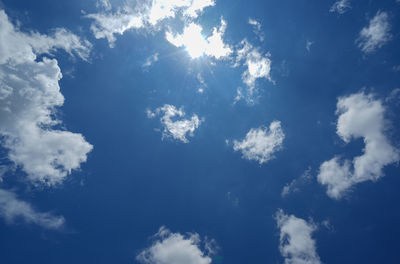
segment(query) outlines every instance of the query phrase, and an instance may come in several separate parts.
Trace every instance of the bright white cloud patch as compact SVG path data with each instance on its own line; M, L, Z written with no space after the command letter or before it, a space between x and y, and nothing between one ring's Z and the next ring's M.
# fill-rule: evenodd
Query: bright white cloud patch
M185 47L191 58L197 58L205 55L219 59L228 57L232 53L232 49L229 45L225 44L222 38L225 32L226 28L226 22L223 20L221 20L221 24L219 28L214 27L212 35L207 38L204 37L202 33L202 27L194 23L191 23L187 26L185 28L182 34L177 34L175 35L170 32L166 32L166 38L169 42L177 47Z
M278 210L276 217L277 225L280 230L280 244L279 248L281 253L285 260L285 264L321 264L320 258L317 253L315 240L312 237L312 233L318 228L313 223L309 223L304 220L293 215L286 215L282 210Z
M351 7L350 0L340 0L336 2L335 2L330 9L330 12L336 12L340 14L343 14L348 11Z
M86 141L82 135L62 130L56 130L52 127L61 122L53 117L57 107L63 106L64 98L60 91L59 80L63 77L55 59L44 58L37 60L37 55L53 52L57 49L63 49L72 54L76 54L86 60L90 50L90 45L76 36L63 29L56 30L53 36L48 36L37 33L23 33L16 29L9 21L4 11L0 11L0 134L3 138L1 142L3 146L9 150L8 158L26 172L29 180L33 183L51 185L59 183L74 169L78 169L81 163L86 161L87 155L93 147Z
M391 26L389 22L389 15L385 12L378 11L374 18L370 19L369 26L362 29L359 37L355 42L358 43L358 47L365 53L370 53L374 52L377 48L381 48L385 44L393 37L390 32Z
M35 224L48 229L59 229L63 227L65 223L64 217L59 216L55 216L50 213L44 213L38 212L33 209L31 205L23 201L18 200L15 194L12 192L0 189L0 215L7 223L11 224L19 220L22 220L27 223L31 224Z
M209 255L214 251L212 243L205 241L204 250L201 249L201 240L199 235L195 233L193 234L183 235L179 233L173 233L164 227L161 227L157 234L155 236L155 241L152 246L144 250L137 256L137 260L141 263L146 264L209 264L213 261Z
M195 131L203 121L195 114L189 119L184 119L185 115L186 115L182 108L178 109L175 106L166 104L162 107L158 108L152 113L149 109L147 112L147 116L150 118L154 118L155 116L162 115L160 121L164 127L163 134L163 138L167 137L171 137L177 140L179 140L185 143L188 143L187 135L193 136Z
M341 161L339 157L335 157L321 165L318 177L318 181L322 184L327 186L327 193L331 198L340 199L353 185L367 181L375 181L383 176L383 168L388 165L399 161L400 158L398 150L392 146L384 133L387 129L387 121L384 116L385 109L381 101L376 99L371 95L370 96L362 92L346 97L339 98L337 105L337 113L339 117L337 125L337 134L347 143L354 139L363 138L365 145L362 155L354 158L352 162L348 160Z
M177 14L182 14L184 18L190 20L195 18L207 7L216 5L213 0L155 0L151 1L147 1L133 7L129 4L124 5L122 8L118 8L116 12L110 12L111 6L108 1L101 1L105 3L105 12L85 15L86 17L94 20L94 22L91 26L91 29L97 39L106 38L108 41L110 46L113 47L116 39L115 35L118 34L122 35L125 32L132 29L149 28L154 30L156 25L167 19L176 17Z
M241 48L237 50L236 64L233 66L238 66L242 60L244 61L244 65L247 69L242 75L243 82L247 85L248 89L248 95L249 101L252 101L255 91L256 80L259 79L264 78L272 82L271 75L270 77L271 65L270 54L268 53L264 54L260 53L259 49L253 47L246 39L241 42Z
M269 129L260 127L256 129L252 128L247 134L245 138L241 141L234 140L234 145L233 147L235 151L241 151L244 159L253 160L257 161L261 164L265 163L274 158L273 154L282 148L283 141L285 137L284 133L281 127L281 123L279 121L275 121L270 124Z

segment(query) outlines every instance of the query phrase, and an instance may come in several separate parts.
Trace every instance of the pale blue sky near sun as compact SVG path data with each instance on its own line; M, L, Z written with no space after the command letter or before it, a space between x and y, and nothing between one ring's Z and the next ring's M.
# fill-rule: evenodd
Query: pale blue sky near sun
M400 111L400 2L395 0L374 1L350 0L330 1L310 0L160 0L156 1L134 0L36 0L0 0L0 264L48 263L237 264L269 264L398 263L399 210Z

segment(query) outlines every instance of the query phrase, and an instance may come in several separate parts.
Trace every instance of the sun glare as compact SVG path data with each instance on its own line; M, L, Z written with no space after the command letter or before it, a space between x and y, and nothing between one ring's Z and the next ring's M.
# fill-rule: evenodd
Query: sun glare
M188 52L191 58L197 58L202 56L205 52L207 48L208 43L207 42L201 33L202 29L199 25L193 24L190 25L190 26L186 28L182 37L183 37L183 42L186 47L187 52Z

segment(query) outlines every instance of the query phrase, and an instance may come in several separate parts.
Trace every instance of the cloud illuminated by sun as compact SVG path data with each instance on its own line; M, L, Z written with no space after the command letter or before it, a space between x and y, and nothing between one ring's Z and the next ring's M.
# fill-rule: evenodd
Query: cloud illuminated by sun
M205 55L219 59L224 58L228 56L233 52L230 46L224 43L222 37L225 32L226 26L226 22L223 20L221 20L221 26L213 29L213 34L206 39L202 33L202 28L199 24L191 23L187 26L186 26L182 34L178 34L174 35L170 32L166 32L166 38L169 42L177 47L184 47L192 59L198 58Z

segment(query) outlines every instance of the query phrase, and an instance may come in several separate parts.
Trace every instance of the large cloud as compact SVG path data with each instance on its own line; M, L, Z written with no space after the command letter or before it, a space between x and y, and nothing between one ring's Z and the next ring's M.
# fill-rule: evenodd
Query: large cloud
M318 181L322 184L327 186L327 194L331 197L337 199L341 198L353 185L367 181L375 181L383 176L383 168L387 165L399 161L399 153L397 149L391 145L388 139L385 135L387 128L387 120L385 120L385 109L381 101L376 99L372 95L362 92L346 97L339 98L337 105L337 113L339 117L337 125L337 134L347 143L354 139L363 138L365 146L363 155L354 158L352 162L348 160L341 161L340 157L335 157L321 165L318 177Z
M137 257L138 261L144 264L210 264L212 260L209 255L213 252L212 246L206 239L204 247L205 251L200 248L201 241L199 235L195 233L186 236L179 233L173 233L164 227L161 227L157 234L155 236L155 241L152 246L142 251Z
M4 11L0 10L0 134L2 138L1 144L8 149L8 158L26 172L29 180L33 183L51 185L59 183L74 169L78 169L81 163L86 161L87 153L91 151L92 146L86 142L82 135L62 130L53 129L54 125L60 124L60 121L54 118L56 108L63 105L64 98L60 91L59 80L63 77L56 60L44 57L38 60L38 55L53 52L57 49L63 49L71 54L75 54L84 59L88 58L90 50L90 44L64 29L57 29L52 36L42 35L38 33L24 33L15 28L10 22Z
M7 223L13 223L20 219L27 223L35 224L48 229L59 229L63 228L65 223L65 219L61 216L55 216L50 213L44 213L38 212L34 210L31 205L26 202L19 200L13 192L8 191L0 189L0 216L4 218Z
M279 248L282 255L285 259L285 264L320 264L321 262L316 250L315 240L312 237L312 233L316 230L316 226L312 223L309 223L302 219L298 218L293 215L286 215L282 210L278 210L276 217L277 225L280 230L280 246Z
M185 115L186 115L182 108L178 109L175 106L166 104L162 107L158 108L152 113L149 109L147 112L148 117L151 118L155 117L155 116L163 114L160 119L161 122L164 127L163 138L167 137L171 137L177 140L179 140L185 143L189 142L186 137L188 133L189 136L193 136L194 132L199 126L202 121L195 113L190 119L184 119ZM182 120L175 120L179 118Z
M96 38L106 38L112 48L116 39L115 38L115 34L123 34L126 30L143 28L154 29L160 22L170 18L174 18L177 14L181 14L186 19L191 20L197 17L202 12L204 8L215 5L214 0L155 0L151 1L142 1L135 5L129 4L124 5L122 8L118 8L115 12L111 12L111 6L107 4L106 12L102 12L93 14L89 14L85 16L94 20L91 28Z
M281 127L281 123L279 121L275 121L270 124L269 129L260 127L255 129L254 128L250 129L245 138L241 141L234 140L234 145L233 147L235 151L241 151L243 155L243 158L250 160L256 160L261 164L265 163L274 158L273 154L282 148L282 144L285 137L284 133Z
M389 22L389 15L385 12L378 11L374 18L370 20L368 27L365 27L361 30L359 38L355 41L358 43L358 47L365 53L370 53L374 52L377 48L381 48L385 44L393 37L390 32L391 26Z

